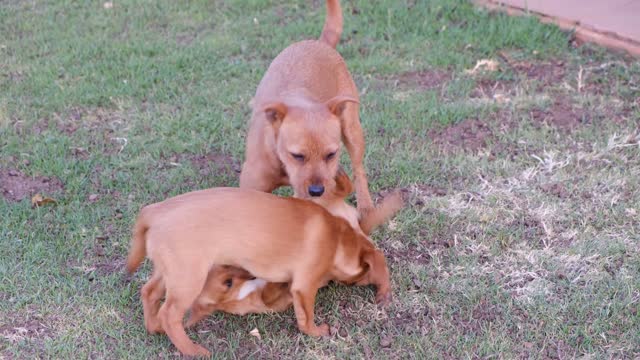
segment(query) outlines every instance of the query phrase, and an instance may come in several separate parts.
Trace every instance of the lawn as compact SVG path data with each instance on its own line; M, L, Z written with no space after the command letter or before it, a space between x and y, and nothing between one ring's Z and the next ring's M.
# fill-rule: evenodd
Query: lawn
M361 116L367 139L366 167L375 198L397 188L405 191L407 205L391 223L373 233L373 240L386 252L392 276L394 302L387 308L376 307L372 288L332 285L320 291L316 309L317 319L333 326L333 337L319 340L299 334L292 312L241 317L215 313L188 334L214 352L216 358L575 358L640 358L640 61L576 42L571 34L529 18L513 18L480 10L463 0L343 1L345 28L339 47L361 91ZM0 358L174 358L177 352L166 336L146 334L138 291L150 273L148 264L130 279L122 275L132 224L140 206L195 189L237 185L249 115L248 104L263 73L280 50L296 40L319 37L324 19L324 1L114 1L111 6L95 2L0 0L0 334ZM30 199L36 192L58 202L33 208ZM482 59L497 61L497 69L468 72ZM248 334L257 327L261 340Z

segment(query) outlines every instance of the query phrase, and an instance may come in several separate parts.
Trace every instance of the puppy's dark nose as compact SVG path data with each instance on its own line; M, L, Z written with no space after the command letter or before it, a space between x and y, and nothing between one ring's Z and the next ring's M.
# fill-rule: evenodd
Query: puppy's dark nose
M320 185L310 185L308 188L308 192L310 196L314 197L318 197L322 195L324 192L324 186Z

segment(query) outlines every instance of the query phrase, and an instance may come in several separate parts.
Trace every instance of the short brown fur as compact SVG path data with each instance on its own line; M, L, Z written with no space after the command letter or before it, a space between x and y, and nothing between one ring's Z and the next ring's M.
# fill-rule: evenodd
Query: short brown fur
M222 311L239 315L254 313L277 312L286 310L292 303L292 298L289 292L287 283L266 283L263 287L257 288L243 299L238 299L238 290L248 281L254 281L253 276L244 270L227 266L217 266L210 272L206 283L201 293L191 309L191 314L187 322L187 326L191 326L201 319L215 311ZM315 201L322 205L334 215L345 218L355 230L360 231L367 235L377 227L393 216L403 205L402 199L397 192L387 197L375 208L358 221L356 210L344 201L353 191L353 183L341 167L335 178L336 186L330 196L323 197L321 201ZM368 275L364 275L358 285L369 285ZM224 281L233 283L231 289L224 285Z
M291 185L297 198L323 197L332 190L340 156L341 143L345 144L350 157L354 176L358 211L363 214L373 207L363 163L365 148L364 136L359 117L359 93L343 59L335 49L342 32L342 11L338 0L327 0L327 15L320 39L294 43L281 52L272 62L260 83L251 104L253 109L246 145L245 159L240 178L240 187L270 192L281 186Z
M390 286L388 269L383 255L364 234L353 229L346 220L332 215L321 206L308 201L292 198L281 198L274 195L246 189L217 188L187 193L143 208L136 223L127 265L129 272L135 271L147 254L154 264L153 275L141 291L145 323L150 332L164 331L184 355L208 355L209 351L189 339L183 327L183 316L198 297L206 282L210 270L215 265L229 265L243 269L268 282L289 283L298 325L301 331L312 336L328 335L329 331L327 324L317 326L314 321L314 306L317 290L331 278L349 284L366 281L377 286L376 301L386 304L390 299ZM166 292L166 300L160 306L160 300Z

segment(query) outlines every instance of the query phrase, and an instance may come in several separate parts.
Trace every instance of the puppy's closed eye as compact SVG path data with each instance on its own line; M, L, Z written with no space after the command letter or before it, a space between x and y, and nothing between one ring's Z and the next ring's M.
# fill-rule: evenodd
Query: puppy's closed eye
M325 156L325 160L328 161L334 158L336 154L335 150L334 152L329 153Z
M295 153L291 153L291 156L296 160L300 162L304 162L305 158L306 157L302 154Z

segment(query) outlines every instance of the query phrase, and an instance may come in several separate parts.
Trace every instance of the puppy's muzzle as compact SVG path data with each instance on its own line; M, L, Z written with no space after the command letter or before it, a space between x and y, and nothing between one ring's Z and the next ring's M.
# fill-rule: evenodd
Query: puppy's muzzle
M310 185L308 188L308 192L310 196L314 197L318 197L322 195L324 192L324 186L320 185Z

